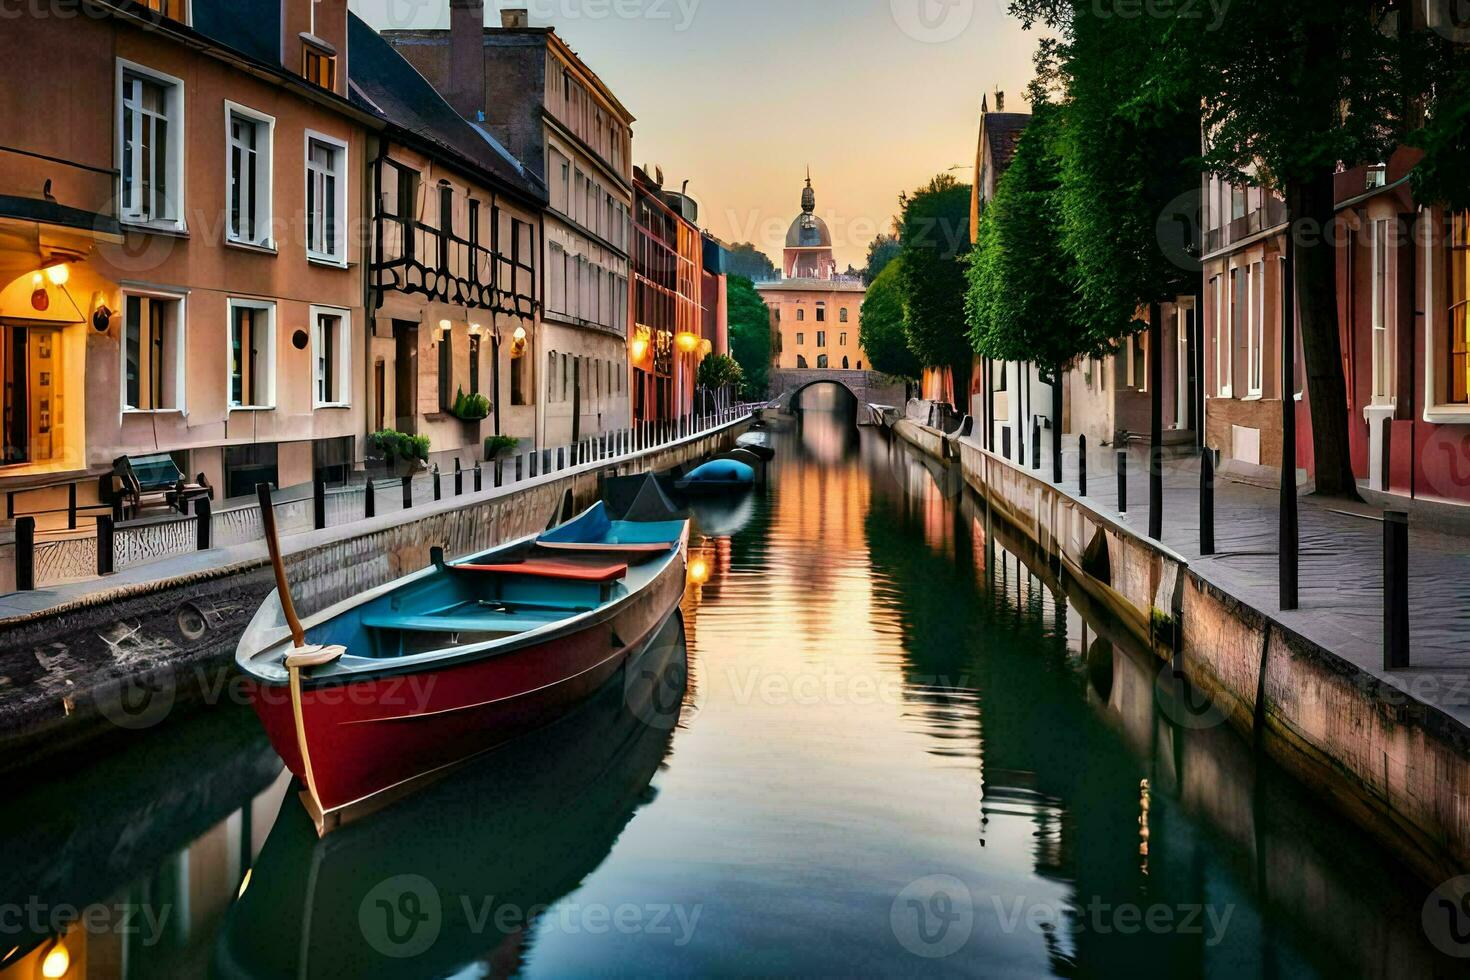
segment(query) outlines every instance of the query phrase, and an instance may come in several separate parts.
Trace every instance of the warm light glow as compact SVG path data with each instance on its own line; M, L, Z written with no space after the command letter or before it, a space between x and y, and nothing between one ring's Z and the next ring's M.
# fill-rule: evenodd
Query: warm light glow
M47 267L45 271L46 276L53 285L62 286L66 284L69 279L69 267L64 263L60 263Z
M446 319L442 319L439 323L439 328L444 331L450 331L452 328L452 322Z
M700 350L703 355L707 356L712 353L712 342L708 339L703 339L700 344Z
M694 334L690 332L681 332L676 336L676 341L680 349L685 352L691 352L696 349L699 343L699 338Z
M243 896L251 880L251 876L253 872L253 868L247 870L243 878L237 893L237 899Z
M481 334L482 329L480 324L476 323L471 323L469 329L470 335L477 336Z
M711 572L709 563L703 556L696 556L691 559L688 570L688 578L697 585L704 585L710 580Z
M517 327L513 334L513 339L517 342L524 342L527 337L526 331L524 327Z
M55 980L65 976L69 969L71 964L69 951L63 941L58 938L46 954L42 962L41 971L43 977Z
M45 279L42 273L38 272L32 276L32 286L33 290L45 289Z
M642 361L648 351L649 343L647 335L641 331L633 337L630 346L630 352L631 356L634 361Z

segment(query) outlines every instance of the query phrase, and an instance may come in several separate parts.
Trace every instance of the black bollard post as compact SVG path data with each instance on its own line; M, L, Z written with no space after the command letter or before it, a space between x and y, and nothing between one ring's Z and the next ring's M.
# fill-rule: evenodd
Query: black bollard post
M320 530L326 528L325 491L325 481L319 477L313 481L313 525L316 530Z
M208 551L212 546L212 509L210 500L206 497L197 499L195 507L197 526L196 549L200 551Z
M1041 429L1039 419L1033 419L1032 438L1032 469L1039 471L1041 467L1040 438L1040 433Z
M523 479L523 467L524 457L518 454L515 458L515 463L514 474L515 482L520 483Z
M101 515L96 518L97 522L96 551L98 576L105 576L111 574L114 569L114 521L110 515Z
M441 474L437 467L432 474L432 479L433 499L437 502L442 499L442 491Z
M1200 553L1207 556L1215 554L1214 494L1215 482L1213 450L1206 446L1201 456L1200 515Z
M481 462L476 461L473 472L473 489L476 494L482 492L483 486L483 479L482 466ZM495 463L496 482L495 486L499 486L500 462L498 458Z
M405 475L402 479L401 483L402 491L402 505L404 509L411 509L413 505L413 498L412 475Z
M35 566L34 555L36 522L34 516L22 516L15 520L15 568L16 590L21 591L30 591L35 589Z
M493 487L500 488L503 484L503 459L498 458L494 461L493 468ZM479 478L479 467L477 463L476 471L477 475L477 481Z
M365 519L372 519L375 515L375 501L374 482L370 477L365 484L365 509L364 513Z
M1127 466L1128 454L1126 450L1120 450L1117 454L1118 509L1120 514L1127 514Z
M1086 497L1088 492L1087 483L1087 442L1085 434L1079 434L1078 440L1079 454L1079 497Z
M1390 511L1384 513L1384 670L1406 669L1410 667L1409 603L1408 586L1408 516L1406 512Z
M461 461L456 456L455 463L455 471L454 490L455 496L459 496L463 494L463 469ZM476 467L478 470L478 461Z
M77 497L77 486L74 482L68 484L68 529L73 531L76 527Z

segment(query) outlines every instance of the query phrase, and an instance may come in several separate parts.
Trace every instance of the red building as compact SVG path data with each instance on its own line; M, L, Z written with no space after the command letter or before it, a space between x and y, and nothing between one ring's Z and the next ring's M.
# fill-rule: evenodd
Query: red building
M703 266L703 237L687 211L692 204L684 195L664 192L661 173L650 175L640 168L634 168L635 191L629 343L633 404L633 421L669 421L692 411L695 372L705 352L700 336L703 320L701 285Z

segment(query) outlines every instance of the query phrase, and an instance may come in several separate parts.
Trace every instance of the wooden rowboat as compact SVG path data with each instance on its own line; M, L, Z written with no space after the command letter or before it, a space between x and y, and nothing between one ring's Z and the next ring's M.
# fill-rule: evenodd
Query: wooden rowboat
M561 527L452 563L436 547L430 567L299 621L290 600L267 497L262 507L278 583L240 639L236 657L252 702L277 752L306 788L301 796L321 835L421 785L456 764L557 719L598 690L634 652L646 645L677 608L685 587L688 520L646 522L612 521L600 503Z

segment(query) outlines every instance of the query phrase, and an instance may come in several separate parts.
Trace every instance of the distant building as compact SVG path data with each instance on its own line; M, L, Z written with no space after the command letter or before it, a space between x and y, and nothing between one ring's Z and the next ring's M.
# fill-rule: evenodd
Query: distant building
M687 196L664 192L661 172L650 173L634 168L635 199L633 261L633 296L629 334L629 357L632 370L633 417L635 421L668 421L692 411L696 367L706 352L700 335L703 325L702 287L704 264L704 240Z
M632 207L631 128L634 118L612 92L551 27L530 27L526 9L502 9L500 27L484 27L484 0L451 0L451 29L387 31L383 34L464 116L479 123L548 187L549 203L542 215L540 294L543 299L536 346L544 372L537 399L540 435L545 444L565 443L626 426L629 417L628 344L630 214Z
M801 197L801 210L789 228L783 255L784 278L755 284L771 313L773 367L792 370L820 369L867 370L867 358L859 342L860 314L867 287L859 276L838 276L831 234L825 222L815 212L815 193L809 173Z

